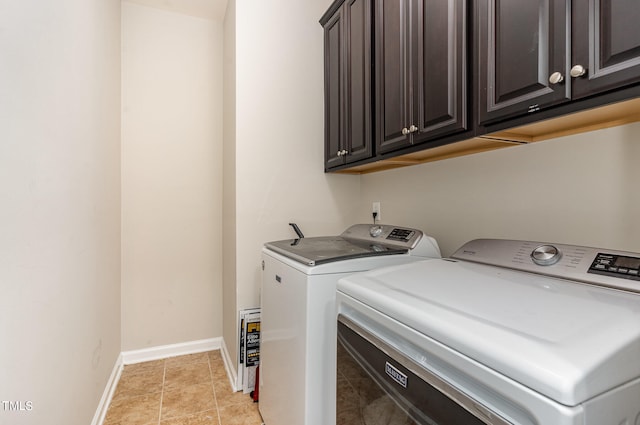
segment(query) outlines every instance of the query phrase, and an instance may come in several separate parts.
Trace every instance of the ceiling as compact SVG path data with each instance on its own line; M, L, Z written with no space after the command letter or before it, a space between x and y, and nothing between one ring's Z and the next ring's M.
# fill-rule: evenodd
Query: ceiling
M123 0L133 3L167 10L173 12L185 14L207 19L219 20L223 20L227 5L227 0Z

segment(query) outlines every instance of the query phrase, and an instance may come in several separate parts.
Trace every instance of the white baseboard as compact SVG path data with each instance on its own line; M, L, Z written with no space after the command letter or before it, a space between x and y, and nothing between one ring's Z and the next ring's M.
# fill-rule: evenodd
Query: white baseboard
M117 359L98 406L94 415L91 425L102 425L106 416L107 411L120 378L124 366L122 353L120 354Z
M161 359L176 356L198 353L220 349L222 337L187 342L147 348L122 352L123 364L126 365Z
M238 386L237 379L237 374L236 369L232 360L230 356L226 345L223 338L221 346L221 353L227 375L231 386L234 392L236 392L242 389L242 385Z

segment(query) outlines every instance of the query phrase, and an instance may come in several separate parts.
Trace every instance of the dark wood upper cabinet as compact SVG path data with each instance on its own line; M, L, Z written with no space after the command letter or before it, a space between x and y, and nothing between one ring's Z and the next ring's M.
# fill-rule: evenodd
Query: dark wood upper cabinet
M566 102L613 89L618 89L640 80L640 31L637 24L640 18L640 2L636 0L530 0L523 1L477 0L476 21L478 48L478 112L480 124L486 124L532 113Z
M584 75L572 79L573 98L579 98L640 82L640 0L573 0L573 28L572 32L573 50L570 73L579 74L584 69Z
M638 121L640 100L640 0L335 0L320 20L324 28L325 90L325 171L365 172L455 156L574 133L580 129L602 128L615 123Z
M343 96L342 92L343 80L341 69L343 65L342 26L342 9L340 9L324 24L324 42L325 108L325 168L331 168L344 164L344 158L338 154L342 149L344 143L343 118Z
M568 19L570 0L530 0L522 1L478 0L476 12L479 49L479 96L479 122L484 123L537 111L544 108L570 99L569 87L564 84L552 84L549 77L555 72L564 73L566 68L568 43L569 38Z
M371 0L347 0L334 3L320 21L324 28L325 100L325 170L371 157L373 153L373 126L371 114L372 106L371 91Z
M467 15L466 0L376 0L374 13L375 77L376 148L378 153L385 153L465 130L468 126L467 93Z

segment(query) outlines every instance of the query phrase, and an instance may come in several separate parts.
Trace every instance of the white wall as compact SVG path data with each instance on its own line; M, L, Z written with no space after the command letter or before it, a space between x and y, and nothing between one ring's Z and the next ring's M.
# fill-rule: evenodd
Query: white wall
M368 217L372 201L381 201L383 222L418 227L437 238L444 255L449 255L468 240L483 237L510 238L604 247L640 252L640 198L638 194L640 147L637 141L640 135L640 123L638 123L538 143L362 176L362 219Z
M222 22L198 18L123 1L122 10L122 270L122 331L123 351L222 336L222 60Z
M296 0L251 1L236 0L235 59L236 118L235 123L235 199L236 265L236 305L224 308L240 309L259 306L260 268L260 249L265 241L290 238L295 236L288 223L297 222L307 237L340 233L351 222L358 205L359 177L323 174L323 33L318 21L330 4L329 0L300 1ZM235 335L236 324L225 321L225 341L231 352L236 341L229 341L227 335Z
M358 203L353 197L360 189L359 178L323 173L323 48L322 29L318 21L331 2L324 0L317 0L313 3L288 0L261 2L241 0L238 4L236 79L237 83L236 188L238 277L238 304L240 308L255 306L259 301L256 290L260 280L260 249L265 241L295 237L288 223L293 221L298 223L307 236L331 235L343 230L350 222Z
M236 288L236 151L235 147L236 135L236 0L229 0L224 21L224 47L223 84L224 88L223 101L223 198L223 306L223 339L228 353L232 359L236 359L238 355L236 340L237 303Z
M26 409L29 401L33 410L10 411L4 403L0 404L0 425L41 424L85 425L90 423L120 351L120 0L5 1L1 0L0 8L0 400L18 402Z

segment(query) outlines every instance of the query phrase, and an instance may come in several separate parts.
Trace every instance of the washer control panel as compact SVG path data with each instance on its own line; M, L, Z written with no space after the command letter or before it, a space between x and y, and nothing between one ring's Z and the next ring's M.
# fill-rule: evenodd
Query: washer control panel
M635 257L603 253L598 253L589 270L589 273L603 274L609 276L636 280L640 280L640 257Z
M406 228L382 224L369 225L363 224L356 224L344 231L340 236L346 239L363 243L373 243L395 248L400 249L414 249L423 236L422 231L416 229Z

